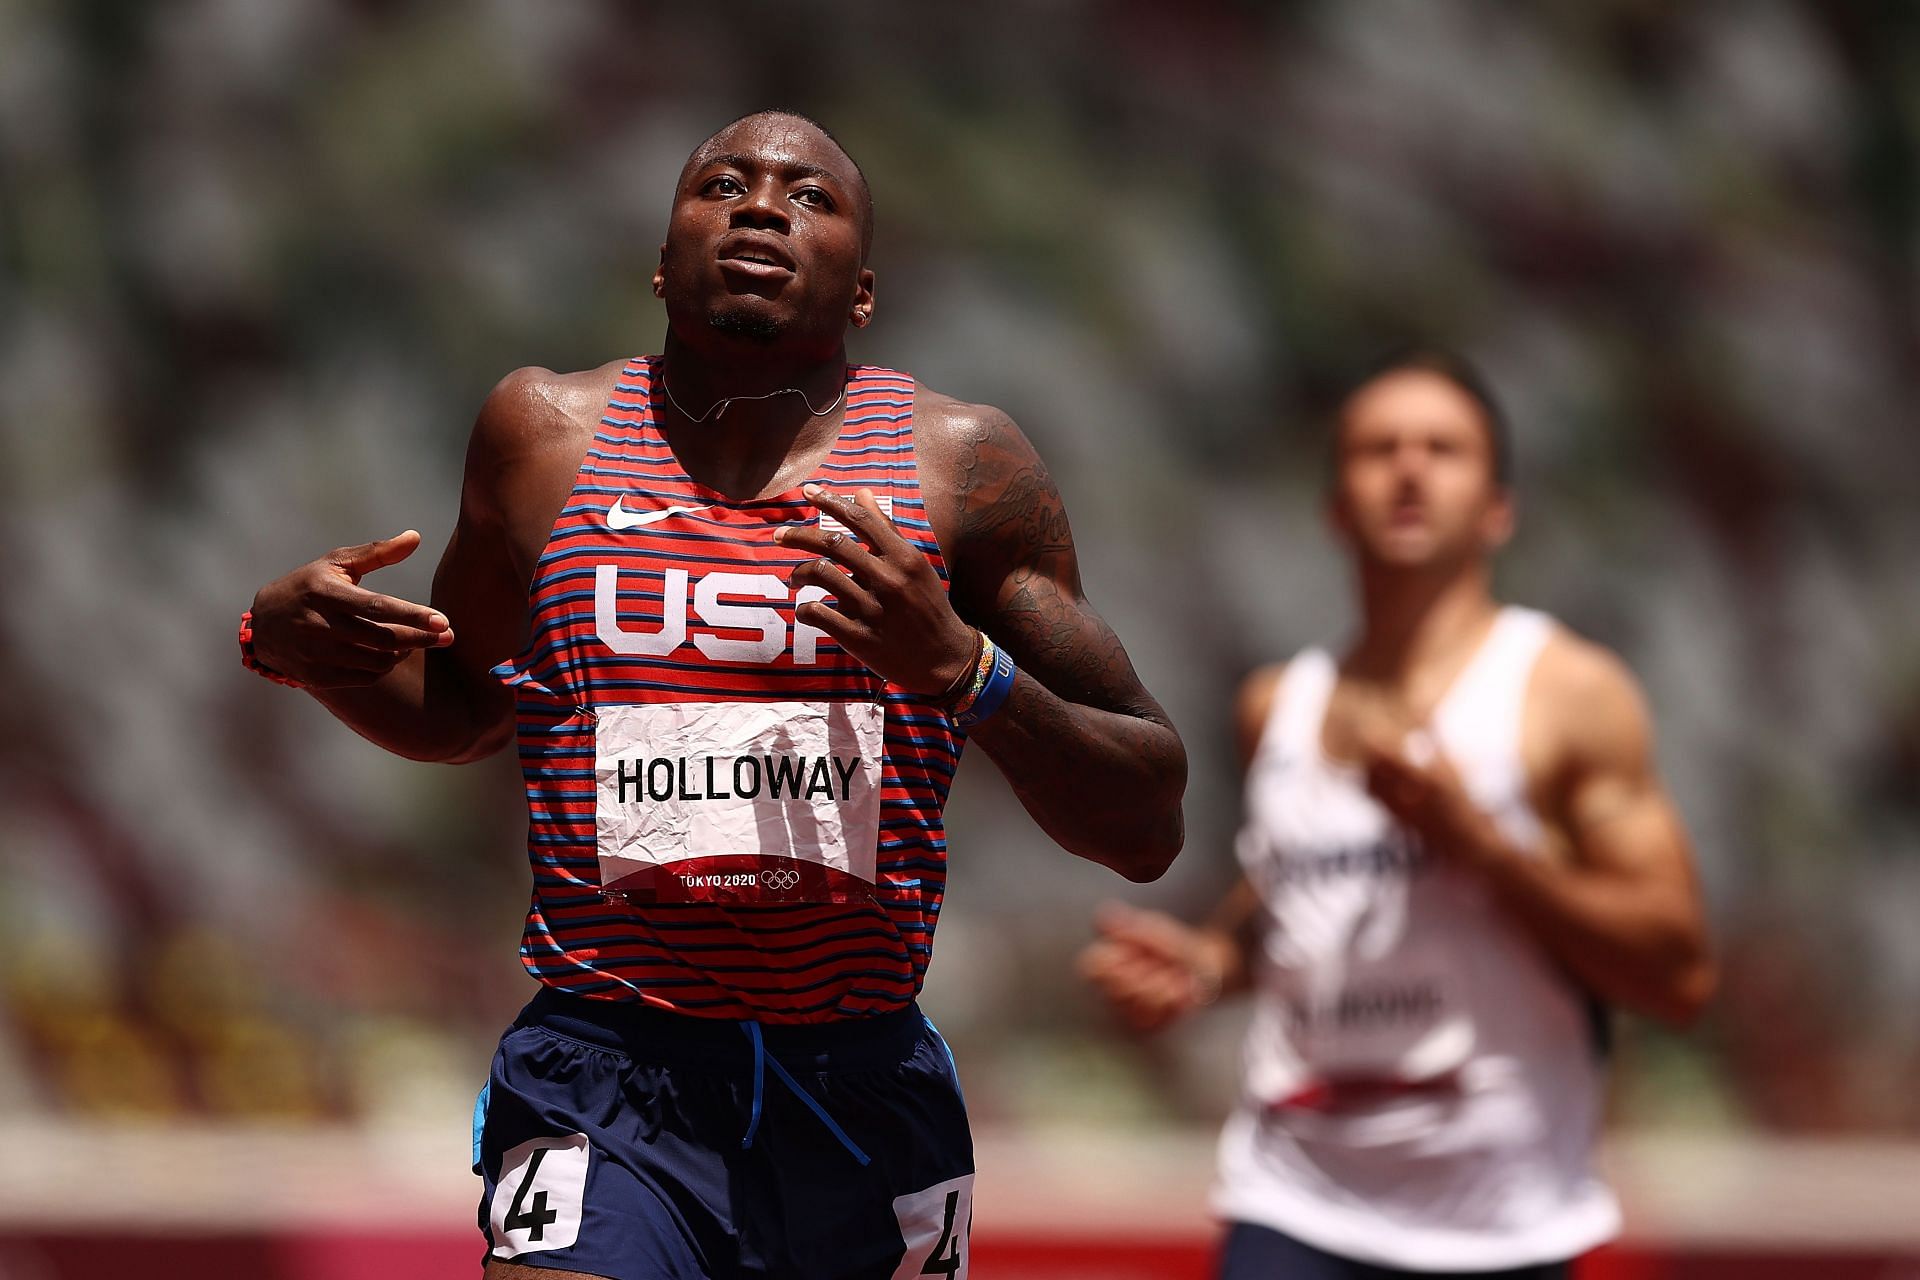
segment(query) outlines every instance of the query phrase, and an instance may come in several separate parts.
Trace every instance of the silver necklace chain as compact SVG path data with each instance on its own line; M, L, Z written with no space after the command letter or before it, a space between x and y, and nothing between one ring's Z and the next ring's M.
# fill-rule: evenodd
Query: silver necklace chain
M846 394L846 382L844 377L840 392L831 403L820 409L813 408L804 391L796 387L785 388L760 395L723 397L715 401L706 412L696 417L681 405L674 396L662 370L661 385L669 401L680 414L696 425L703 423L711 416L717 420L724 415L726 408L737 401L759 401L793 393L801 398L809 414L814 417L824 416L834 411L844 399Z

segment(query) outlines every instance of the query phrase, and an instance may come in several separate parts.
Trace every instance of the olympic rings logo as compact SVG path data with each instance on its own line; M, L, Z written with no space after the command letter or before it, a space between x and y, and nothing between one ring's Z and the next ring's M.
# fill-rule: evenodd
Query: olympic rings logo
M761 872L759 878L761 885L777 892L787 892L796 887L801 877L799 871L789 868L778 868Z

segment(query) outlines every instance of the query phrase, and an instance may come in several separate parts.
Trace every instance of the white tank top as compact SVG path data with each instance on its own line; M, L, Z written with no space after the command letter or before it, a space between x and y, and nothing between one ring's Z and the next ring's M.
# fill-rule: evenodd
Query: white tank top
M1266 908L1241 1102L1223 1133L1215 1209L1228 1220L1264 1225L1346 1258L1418 1270L1497 1270L1568 1259L1610 1238L1618 1229L1618 1206L1591 1161L1602 1105L1603 1061L1591 1002L1498 907L1472 875L1426 853L1366 792L1359 769L1326 757L1320 739L1338 668L1326 651L1310 650L1288 664L1249 771L1238 858ZM1533 667L1555 624L1539 612L1507 607L1431 717L1432 738L1411 740L1409 748L1444 750L1474 800L1519 848L1538 849L1542 827L1530 804L1520 749L1522 713Z

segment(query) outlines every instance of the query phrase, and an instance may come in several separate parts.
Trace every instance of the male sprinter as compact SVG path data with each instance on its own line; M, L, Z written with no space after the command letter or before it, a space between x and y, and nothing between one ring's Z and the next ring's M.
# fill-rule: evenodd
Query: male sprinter
M413 552L417 533L332 552L261 589L242 646L250 665L305 686L358 733L410 759L475 761L517 737L528 799L534 889L521 954L542 987L501 1042L477 1119L488 1280L751 1278L862 1280L967 1275L973 1151L950 1054L916 1006L944 890L943 802L965 735L978 740L1052 839L1137 881L1159 877L1181 846L1185 757L1179 738L1082 592L1061 497L1030 443L1002 412L937 395L901 372L846 364L844 332L874 317L870 191L853 159L813 121L775 110L738 119L695 149L679 180L654 285L669 317L664 353L568 375L521 369L493 389L471 434L459 518L426 607L370 592L360 578Z
M1215 1207L1230 1225L1220 1274L1228 1280L1334 1280L1439 1273L1551 1278L1616 1230L1617 1206L1592 1167L1605 1051L1597 1000L1681 1024L1697 1014L1715 983L1686 836L1652 766L1648 717L1633 679L1616 658L1533 611L1495 603L1488 560L1513 529L1506 430L1490 394L1469 366L1443 353L1406 351L1383 362L1348 395L1339 413L1330 515L1355 564L1361 620L1358 638L1341 659L1313 649L1244 683L1237 712L1246 777L1246 818L1237 849L1245 875L1209 927L1193 929L1161 914L1109 908L1083 968L1131 1024L1149 1030L1230 988L1253 988L1257 1005L1245 1052L1244 1097L1223 1134Z

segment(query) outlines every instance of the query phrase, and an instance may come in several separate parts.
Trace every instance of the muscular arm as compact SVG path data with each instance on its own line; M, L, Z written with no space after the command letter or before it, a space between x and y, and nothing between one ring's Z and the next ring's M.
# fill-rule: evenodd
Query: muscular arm
M1031 445L1009 418L993 409L947 403L937 456L949 486L946 537L956 611L1010 652L1021 671L1002 711L972 732L1038 824L1063 847L1140 882L1158 878L1176 855L1184 838L1181 800L1188 771L1184 747L1161 707L1143 687L1117 637L1082 594L1074 543L1060 494Z
M1464 797L1455 778L1430 789L1424 801L1392 779L1377 794L1439 849L1479 872L1506 911L1585 987L1612 1004L1675 1024L1686 1024L1701 1012L1716 983L1699 890L1682 823L1654 769L1650 720L1632 676L1609 653L1562 636L1541 657L1527 716L1551 745L1542 755L1538 806L1564 839L1564 848L1530 852L1513 847ZM1390 774L1410 768L1404 760L1385 765Z
M434 576L431 603L453 626L450 646L409 649L388 669L353 679L327 678L328 656L360 620L313 607L320 593L339 591L339 551L264 587L255 602L257 654L269 666L308 681L311 693L341 721L382 747L409 758L458 763L491 755L512 736L512 697L488 671L523 645L528 627L527 590L534 562L563 501L585 440L572 412L581 375L562 377L530 368L508 376L488 395L469 441L458 521Z
M1539 711L1565 734L1558 769L1550 776L1543 807L1570 845L1566 858L1495 856L1487 866L1490 881L1504 904L1584 985L1609 1002L1677 1025L1692 1021L1706 1005L1716 983L1700 892L1683 824L1654 767L1650 718L1634 679L1610 653L1565 639L1542 655Z

